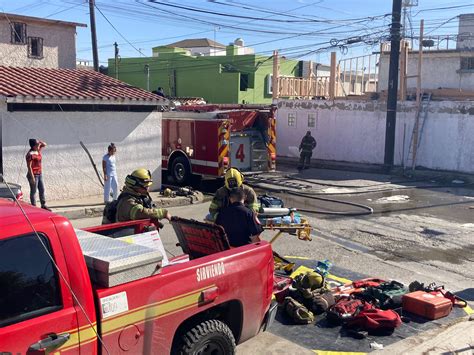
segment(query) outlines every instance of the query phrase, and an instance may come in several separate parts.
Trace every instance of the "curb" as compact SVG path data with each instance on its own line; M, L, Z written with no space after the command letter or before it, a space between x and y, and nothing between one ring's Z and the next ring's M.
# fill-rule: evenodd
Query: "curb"
M82 206L70 208L66 208L58 207L56 208L52 207L53 212L57 214L61 215L71 220L86 218L100 217L103 215L104 205L100 204L101 205L94 205ZM200 191L195 191L193 195L185 197L184 196L180 196L173 198L168 198L160 197L153 201L157 208L169 208L173 207L186 206L192 204L196 204L201 203L205 201L204 195Z

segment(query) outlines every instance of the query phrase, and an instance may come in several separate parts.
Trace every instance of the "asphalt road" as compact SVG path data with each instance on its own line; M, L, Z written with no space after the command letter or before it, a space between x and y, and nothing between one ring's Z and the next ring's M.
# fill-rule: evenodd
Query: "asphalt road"
M318 260L328 259L337 267L373 277L397 280L407 284L415 280L426 283L434 282L460 295L474 306L474 195L473 186L439 179L416 181L383 175L311 169L300 174L290 171L260 176L261 180L247 180L264 188L259 192L271 191L284 199L287 207L296 207L316 211L353 212L362 210L358 207L326 201L316 200L310 197L321 197L367 205L375 210L373 214L365 216L338 216L314 213L304 213L314 228L312 241L300 241L295 236L285 235L276 241L272 248L282 255L294 256ZM174 215L201 221L207 213L209 202L202 204L171 208L170 212ZM264 349L261 353L280 353L267 350L280 340L269 334L242 345L240 349ZM160 232L166 249L172 254L180 253L173 228L165 221L165 228ZM73 221L76 228L99 224L100 217ZM205 181L200 185L206 192L213 192L221 183L213 181ZM263 234L263 239L270 240L274 233L267 231ZM288 194L295 191L306 194L305 198ZM305 353L296 350L292 353ZM240 353L250 353L246 350Z

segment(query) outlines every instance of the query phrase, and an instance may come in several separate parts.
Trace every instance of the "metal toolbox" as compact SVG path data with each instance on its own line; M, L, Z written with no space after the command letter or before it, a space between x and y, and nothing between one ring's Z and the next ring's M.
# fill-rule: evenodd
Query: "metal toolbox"
M160 267L163 256L160 251L144 246L135 244L131 244L124 241L76 229L76 234L83 252L90 276L93 282L104 287L111 287L151 276L157 273Z

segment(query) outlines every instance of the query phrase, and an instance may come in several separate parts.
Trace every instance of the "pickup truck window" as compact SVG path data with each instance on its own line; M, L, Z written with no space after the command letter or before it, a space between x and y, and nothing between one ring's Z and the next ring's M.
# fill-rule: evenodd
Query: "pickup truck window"
M62 303L57 273L52 262L40 241L36 235L32 234L0 240L0 327L12 324L55 311L62 308ZM51 255L53 255L46 236L40 235L41 239Z

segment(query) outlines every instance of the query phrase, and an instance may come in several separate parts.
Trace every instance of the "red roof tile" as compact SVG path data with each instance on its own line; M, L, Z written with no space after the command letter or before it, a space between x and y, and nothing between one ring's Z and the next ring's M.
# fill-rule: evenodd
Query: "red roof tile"
M137 101L143 104L159 104L164 102L165 100L159 96L139 88L135 87L103 74L91 70L69 69L38 68L26 67L10 67L0 66L0 95L8 97L44 99L71 99L76 100L80 99L93 100L106 100L111 103L125 101Z

